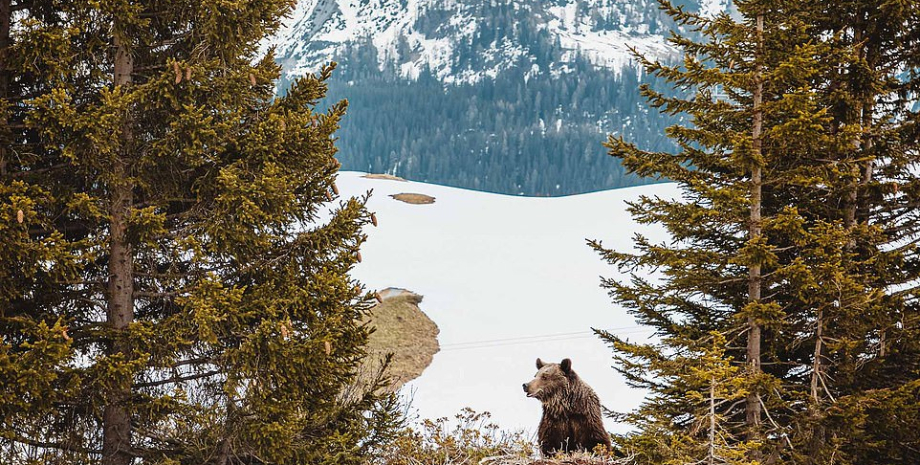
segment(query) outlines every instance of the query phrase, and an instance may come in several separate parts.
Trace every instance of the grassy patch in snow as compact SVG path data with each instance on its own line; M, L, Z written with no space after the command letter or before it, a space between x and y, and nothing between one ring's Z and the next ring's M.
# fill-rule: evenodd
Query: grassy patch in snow
M435 201L435 197L429 196L424 194L414 193L402 193L390 195L393 199L407 203L412 204L433 204Z
M371 179L390 180L406 182L406 179L396 176L388 174L367 174L361 177Z
M380 292L384 300L374 308L370 317L370 324L377 329L370 335L367 347L371 362L379 364L381 359L388 353L394 353L388 373L395 383L391 387L395 390L407 382L418 377L431 362L434 354L440 350L437 338L439 331L436 324L418 308L423 296L407 291L388 291Z

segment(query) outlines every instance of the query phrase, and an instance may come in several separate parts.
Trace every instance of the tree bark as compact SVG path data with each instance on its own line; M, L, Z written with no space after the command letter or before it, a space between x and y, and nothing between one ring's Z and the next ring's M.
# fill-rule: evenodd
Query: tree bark
M110 351L111 355L130 354L130 348L124 333L134 318L133 275L133 251L127 237L127 223L133 201L133 188L131 184L128 157L133 144L129 118L124 124L122 139L122 148L113 166L113 179L111 183L110 218L109 298L107 306L107 323L116 332ZM131 422L130 413L126 405L131 394L132 377L118 380L105 406L103 414L103 438L102 465L128 465L132 462L131 445ZM119 35L116 27L115 41L116 51L114 74L114 83L116 87L130 84L133 62L130 48Z
M823 329L824 325L823 318L823 309L819 309L816 318L816 340L814 354L813 367L811 379L811 394L813 402L817 405L820 402L819 391L820 378L822 369L821 363L823 350Z
M10 79L8 65L7 61L8 49L11 45L11 28L12 0L0 0L0 98L5 100L9 98L9 85ZM4 124L7 122L4 116ZM0 149L5 149L5 147L0 147Z
M860 197L860 192L864 191L874 176L875 160L868 157L874 145L871 135L875 102L875 96L871 90L862 90L857 96L857 117L861 132L853 142L857 157L866 159L854 167L854 179L847 194L847 201L845 209L844 221L847 229L851 229L860 221L868 221L869 212L869 200L865 193ZM875 70L878 52L872 37L866 30L864 12L858 12L858 24L854 33L854 42L859 48L858 53L861 60L865 61L868 69ZM850 249L855 248L855 241L851 241Z
M763 82L761 62L764 24L762 15L758 15L756 19L757 49L755 61L753 104L752 155L753 160L750 187L750 206L749 240L758 240L762 235L762 136L763 114L762 106L763 94ZM749 315L748 320L748 334L746 359L749 375L754 378L761 373L761 327L754 315ZM749 439L759 438L759 427L761 423L761 407L760 394L757 389L752 389L746 399L746 425ZM758 263L749 265L748 303L759 303L762 295L762 286L761 265Z
M712 377L710 382L709 403L709 428L708 439L709 443L708 448L708 461L709 465L715 465L716 461L715 446L716 434L715 401L715 387L716 381L714 377Z
M10 96L10 91L9 87L10 79L7 58L8 50L11 45L11 19L12 9L11 0L0 0L0 102L2 102L2 107L0 107L0 176L5 175L8 156L8 145L12 142L6 105Z

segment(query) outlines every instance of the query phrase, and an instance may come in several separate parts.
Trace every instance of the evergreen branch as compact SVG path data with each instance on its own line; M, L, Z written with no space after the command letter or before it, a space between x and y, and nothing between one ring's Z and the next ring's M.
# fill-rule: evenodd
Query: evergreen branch
M19 178L23 178L36 175L43 174L54 171L58 171L64 168L72 167L72 164L69 162L64 162L45 167L19 171L6 174L15 179Z
M143 388L156 387L171 384L176 384L184 382L211 377L224 373L224 369L218 369L205 372L181 376L176 376L161 380L148 382L136 383L132 385L135 388Z
M102 310L106 310L106 304L89 298L76 296L78 297L73 297L75 300L89 304L98 309Z
M825 375L823 374L819 374L818 378L820 381L822 386L832 403L836 403L836 399L830 391L825 381Z
M792 443L787 434L783 433L782 434L783 428L778 425L771 415L769 410L763 401L759 394L757 397L762 409L766 416L768 420L772 423L774 427L786 441L791 450L795 449Z
M151 292L147 291L136 291L132 294L135 298L158 299L171 299L177 297L180 293L177 291Z
M202 356L196 358L180 360L175 362L176 363L171 364L172 367L176 367L190 365L196 365L201 364L212 363L216 360L216 356Z
M75 279L77 280L51 281L55 284L60 285L88 285L103 286L107 286L108 282L107 280L97 279L99 280L89 279Z
M4 430L0 432L0 437L18 443L34 447L59 450L84 454L97 454L101 453L101 449L93 449L75 446L70 444L55 442L42 441L26 437L17 432L10 430Z

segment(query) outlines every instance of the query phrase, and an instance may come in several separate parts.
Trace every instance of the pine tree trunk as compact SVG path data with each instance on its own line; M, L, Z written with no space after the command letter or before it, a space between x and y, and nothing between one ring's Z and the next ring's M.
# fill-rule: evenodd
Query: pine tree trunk
M716 433L715 404L715 387L716 381L713 376L710 383L709 414L710 420L708 438L709 442L708 465L715 465L716 461L715 447Z
M865 192L874 175L874 159L867 159L864 163L859 184L859 189ZM857 199L857 213L853 218L858 221L867 222L870 214L869 199L869 195L863 195L862 199ZM872 104L864 101L863 106L864 117L863 122L864 133L868 131L872 125ZM862 142L863 153L866 155L872 151L874 144L872 138L867 138Z
M763 92L763 80L760 61L763 38L763 15L758 15L756 21L758 49L755 68L753 98L752 156L754 161L752 168L750 197L751 201L749 233L749 240L759 239L762 234L762 218L761 214L762 198L762 136L763 114L762 106ZM754 316L748 316L748 335L746 356L749 375L754 378L761 372L761 327ZM760 395L757 389L752 389L746 399L746 424L749 439L756 439L759 435L759 426L761 422L761 406ZM749 268L749 303L758 303L761 299L762 289L761 268L760 264L751 264Z
M811 429L806 446L810 452L806 454L807 459L805 463L814 464L821 463L820 459L823 455L823 449L826 444L826 429L823 423L824 412L822 408L820 391L823 383L822 374L824 369L822 364L823 356L823 343L825 322L823 308L819 308L816 317L815 346L813 364L810 385L812 403L808 407L811 418Z
M880 330L879 343L879 357L883 359L886 355L886 334L887 332L885 327Z
M858 180L853 181L848 192L844 218L846 229L852 229L858 222L867 220L869 215L868 199L865 195L860 199L859 194L871 181L874 175L874 160L868 157L869 153L873 147L873 142L870 136L873 120L873 110L875 102L875 96L871 90L866 90L857 95L858 106L857 111L861 133L853 142L854 148L860 157L866 157L865 161L858 165ZM859 56L866 64L868 69L876 70L877 49L865 30L866 26L863 22L862 12L860 14L859 23L854 34L854 43L859 45ZM855 241L851 240L850 249L855 248Z
M860 177L854 176L854 180L851 181L847 187L846 198L844 210L844 225L847 231L851 232L856 224L858 205L859 207L859 198L858 194L860 186L863 182L863 177L870 174L863 169ZM853 142L854 150L858 153L865 149L862 137L858 136ZM856 242L854 236L849 237L846 250L850 251L855 248ZM865 110L863 103L860 102L859 114L862 114ZM854 167L854 171L860 168ZM859 119L862 120L862 115Z
M823 329L824 325L823 316L823 309L819 309L817 313L816 322L816 340L814 354L813 367L811 379L811 397L816 406L820 400L818 393L822 368L821 364L823 349Z
M127 223L133 201L133 190L129 180L129 173L126 155L132 143L129 120L125 125L125 131L122 142L122 152L113 166L114 174L111 189L109 283L109 298L107 308L107 323L116 333L115 340L110 350L112 354L125 354L130 352L125 336L119 333L128 328L134 317L133 282L133 261L132 248L126 237ZM132 462L131 445L131 423L130 414L125 405L130 396L132 379L129 377L118 381L105 406L103 416L103 442L102 465L128 465ZM130 84L133 62L130 50L116 34L115 45L117 49L115 58L114 81L116 86Z
M11 43L10 31L12 7L11 0L0 0L0 101L4 101L9 98L9 71L6 57ZM0 108L0 176L5 175L8 155L8 145L11 141L6 108Z
M6 57L8 53L7 49L11 46L11 28L12 0L0 0L0 98L5 99L9 98L9 71ZM5 149L5 147L0 147L0 149Z

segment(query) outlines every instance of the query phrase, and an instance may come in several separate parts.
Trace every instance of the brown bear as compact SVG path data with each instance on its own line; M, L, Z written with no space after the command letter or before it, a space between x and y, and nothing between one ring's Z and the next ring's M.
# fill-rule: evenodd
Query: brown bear
M538 430L538 438L542 454L547 457L553 457L557 452L584 451L593 451L597 445L605 445L609 451L611 447L610 437L603 427L600 401L593 389L580 379L571 367L571 360L567 358L560 363L544 363L538 358L535 363L538 370L534 379L522 386L528 397L534 397L542 402L543 414Z

